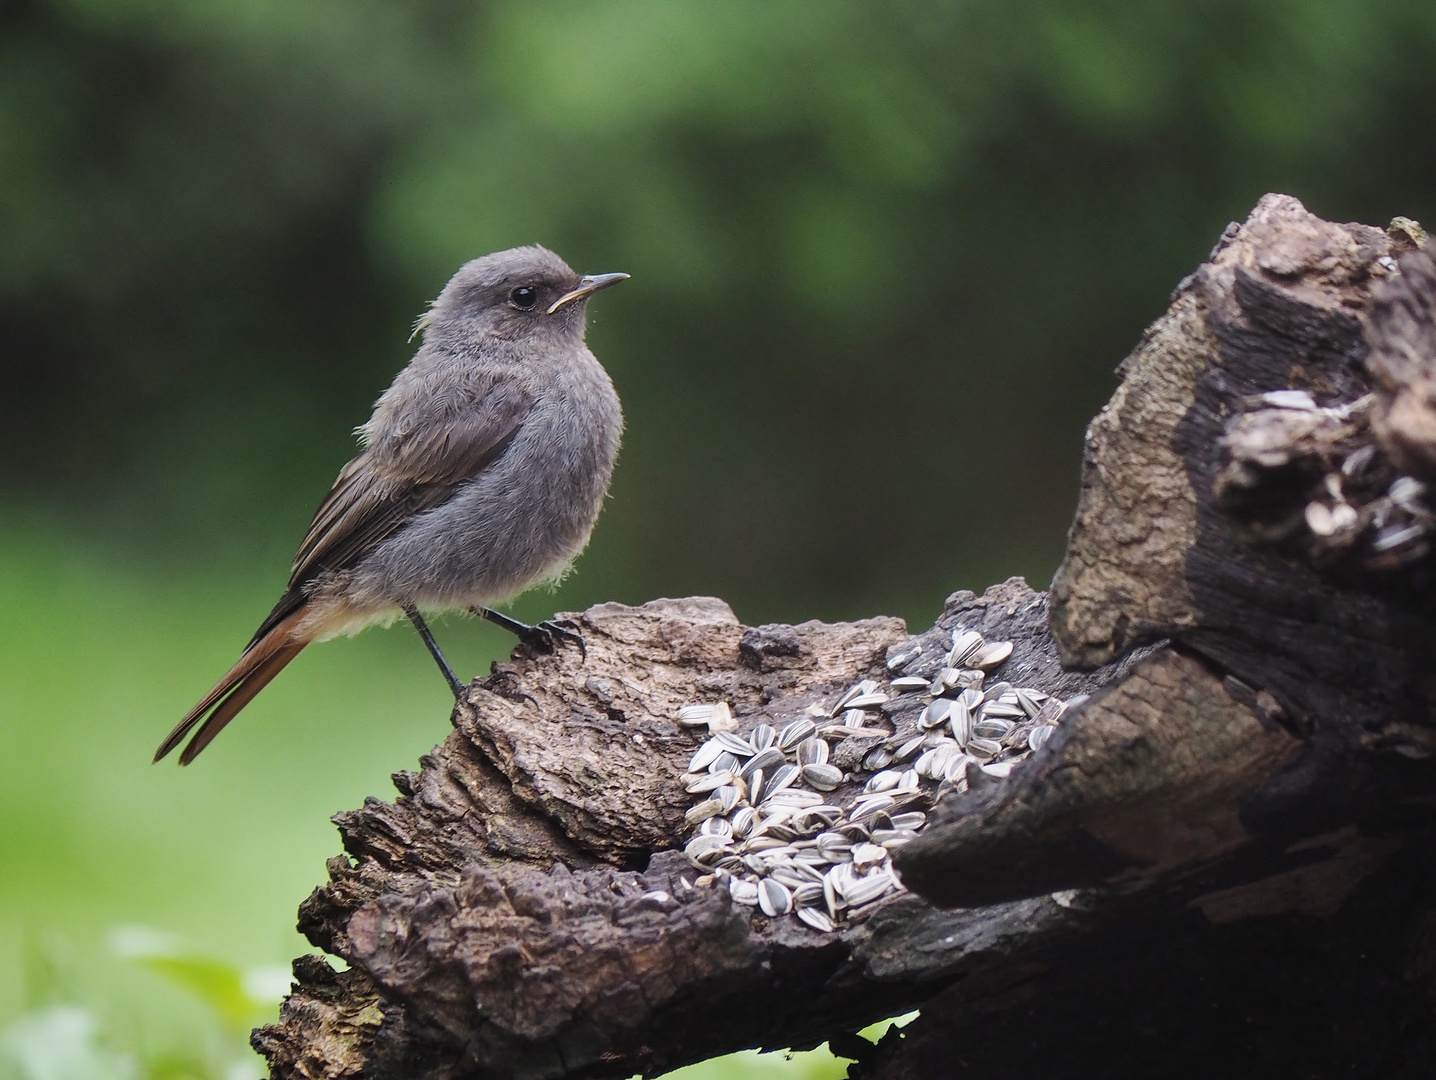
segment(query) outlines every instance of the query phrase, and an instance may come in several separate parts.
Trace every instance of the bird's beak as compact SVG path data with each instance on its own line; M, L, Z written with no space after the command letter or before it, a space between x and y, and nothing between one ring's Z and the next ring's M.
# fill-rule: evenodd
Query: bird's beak
M565 294L552 304L547 313L552 314L571 302L585 298L597 292L610 287L628 279L630 275L626 273L609 273L597 275L584 276L580 281L579 287Z

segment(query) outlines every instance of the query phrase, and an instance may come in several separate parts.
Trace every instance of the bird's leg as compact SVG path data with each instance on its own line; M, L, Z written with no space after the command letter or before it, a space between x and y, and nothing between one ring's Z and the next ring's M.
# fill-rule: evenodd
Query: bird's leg
M586 660L586 643L582 635L570 628L576 625L570 620L544 621L533 625L529 625L486 607L474 606L469 609L473 614L510 632L526 645L541 653L552 653L555 649L555 638L571 641L579 647L584 660Z
M404 612L416 629L443 674L451 689L456 700L461 699L464 693L465 686L458 678L447 661L426 623L415 606L406 604L403 608Z

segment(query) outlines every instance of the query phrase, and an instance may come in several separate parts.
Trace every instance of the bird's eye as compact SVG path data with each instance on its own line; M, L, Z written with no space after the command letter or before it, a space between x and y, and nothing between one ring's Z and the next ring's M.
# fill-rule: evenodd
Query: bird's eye
M517 307L524 310L532 309L538 301L538 293L536 289L530 286L521 286L513 289L510 294L510 301Z

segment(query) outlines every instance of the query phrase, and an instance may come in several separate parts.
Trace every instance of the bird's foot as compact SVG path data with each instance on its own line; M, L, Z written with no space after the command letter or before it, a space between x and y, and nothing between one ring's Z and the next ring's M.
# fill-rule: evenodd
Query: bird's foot
M566 641L576 644L586 662L586 641L577 630L577 623L570 619L548 620L532 625L526 624L488 608L472 607L472 613L511 632L525 645L535 652L542 654L551 654L555 652L560 641Z
M539 704L536 698L516 685L519 679L518 673L511 668L495 665L495 671L482 685L487 690L510 701L527 701L537 708Z
M550 653L556 650L558 641L566 641L578 646L582 659L586 662L586 641L577 628L577 623L568 619L560 620L546 620L530 627L528 633L520 635L520 640L541 652Z

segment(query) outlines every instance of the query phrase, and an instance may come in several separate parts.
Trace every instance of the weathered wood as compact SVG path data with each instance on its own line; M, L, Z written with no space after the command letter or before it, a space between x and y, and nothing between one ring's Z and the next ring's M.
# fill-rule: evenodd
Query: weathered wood
M873 1080L961 1075L1212 1075L1250 1057L1319 1063L1307 1075L1339 1075L1344 1062L1433 1063L1436 1053L1400 1035L1431 1012L1433 883L1403 867L1433 850L1424 815L1436 794L1436 627L1427 493L1436 409L1436 269L1413 222L1382 229L1322 222L1288 197L1268 196L1186 282L1122 368L1123 384L1088 431L1080 509L1050 601L1018 581L950 598L936 626L911 639L898 620L745 628L715 599L600 606L578 616L589 647L539 658L521 650L455 708L453 734L414 771L394 776L402 797L336 816L347 853L301 909L301 929L351 970L304 959L279 1021L254 1035L277 1077L597 1077L652 1073L746 1046L809 1046L832 1038ZM673 723L680 704L726 700L744 731L763 721L778 727L921 644L906 673L934 676L957 626L1015 642L1001 678L1086 700L1011 778L942 799L925 833L894 858L910 890L833 935L737 906L678 850L687 833L681 773L701 738ZM1221 1038L1216 1018L1269 1015L1282 1025L1296 1012L1330 1019L1321 1039L1287 1050ZM875 1051L842 1033L921 1004L923 1018ZM1283 962L1310 986L1334 963L1342 1001L1362 994L1363 1030L1341 1025L1337 993L1283 984ZM1135 1040L1092 997L1140 997ZM922 702L917 694L882 706L895 731L909 729ZM852 736L833 756L852 769L867 746ZM1330 1030L1343 1049L1315 1055ZM1339 923L1352 911L1380 928Z
M818 934L792 919L769 920L731 902L726 888L708 885L676 847L687 832L681 774L702 737L673 723L679 705L703 699L730 701L743 731L765 721L778 727L867 674L880 674L887 653L926 646L913 671L934 672L957 624L1014 641L1013 676L1071 695L1093 691L1120 668L1094 674L1063 672L1047 631L1045 599L1015 579L984 594L954 593L936 627L910 639L899 620L743 628L722 602L701 598L628 607L607 603L578 615L588 652L518 657L475 686L455 713L455 732L413 772L395 776L403 797L337 816L349 858L330 860L331 880L302 906L301 927L313 942L352 965L342 984L311 960L301 970L280 1022L255 1037L277 1075L314 1077L367 1076L621 1076L669 1068L748 1046L812 1045L915 1006L955 979L998 987L1026 969L1023 957L1086 916L1043 896L983 910L942 912L914 896L897 898L867 920L837 934Z

